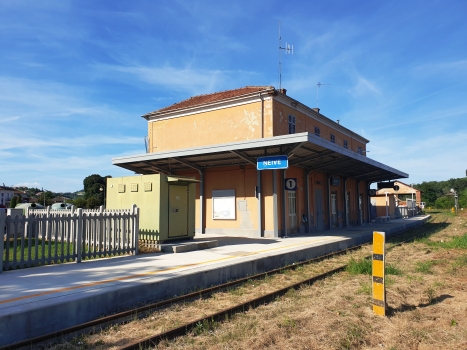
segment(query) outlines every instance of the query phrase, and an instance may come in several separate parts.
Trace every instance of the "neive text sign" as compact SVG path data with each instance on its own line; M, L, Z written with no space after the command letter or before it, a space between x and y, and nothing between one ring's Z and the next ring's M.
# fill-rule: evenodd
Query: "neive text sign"
M281 156L277 156L261 157L257 158L257 170L281 169L288 169L288 156L286 155L279 155Z

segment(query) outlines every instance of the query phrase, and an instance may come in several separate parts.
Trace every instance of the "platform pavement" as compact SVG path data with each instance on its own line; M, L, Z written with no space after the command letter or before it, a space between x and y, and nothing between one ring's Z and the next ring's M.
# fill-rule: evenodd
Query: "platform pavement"
M259 238L221 237L210 234L196 236L194 240L207 240L218 239L219 247L176 254L167 254L159 253L130 256L46 266L5 272L0 274L0 346L59 330L97 318L110 313L150 301L154 301L182 294L198 288L203 288L279 267L297 261L301 261L343 249L369 241L373 231L384 231L389 235L423 223L430 216L419 216L414 218L394 220L389 222L326 231L318 234L296 235L286 238L273 239L269 238Z

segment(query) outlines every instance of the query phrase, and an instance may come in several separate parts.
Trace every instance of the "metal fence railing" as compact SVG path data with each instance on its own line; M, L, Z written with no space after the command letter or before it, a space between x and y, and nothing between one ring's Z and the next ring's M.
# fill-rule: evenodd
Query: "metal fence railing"
M3 235L3 241L0 245L0 271L19 268L74 261L79 262L85 259L92 259L123 254L138 254L139 228L139 209L135 205L129 210L106 210L102 208L95 210L73 209L67 210L50 210L50 207L42 210L32 210L28 208L24 215L7 215L5 211L0 211L0 229L5 231Z

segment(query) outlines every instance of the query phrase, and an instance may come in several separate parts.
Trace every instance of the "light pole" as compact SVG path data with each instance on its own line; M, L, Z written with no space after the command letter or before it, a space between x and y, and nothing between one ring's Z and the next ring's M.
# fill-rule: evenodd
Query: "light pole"
M386 216L388 216L388 196L387 196L388 194L387 189L385 193L386 199Z
M453 189L455 188L452 188L451 187L450 192L454 194L455 204L455 206L456 216L458 212L458 197L457 192Z
M103 195L104 193L104 207L106 207L106 193L105 191L106 187L107 186L103 185L99 188L99 191L104 192Z

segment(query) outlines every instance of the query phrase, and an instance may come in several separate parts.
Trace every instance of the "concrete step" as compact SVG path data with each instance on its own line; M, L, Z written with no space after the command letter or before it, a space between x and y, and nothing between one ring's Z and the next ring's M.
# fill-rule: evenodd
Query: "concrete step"
M203 241L195 242L191 241L186 243L166 244L158 244L157 247L161 252L170 253L179 253L193 251L218 247L218 240L211 240L209 241Z

